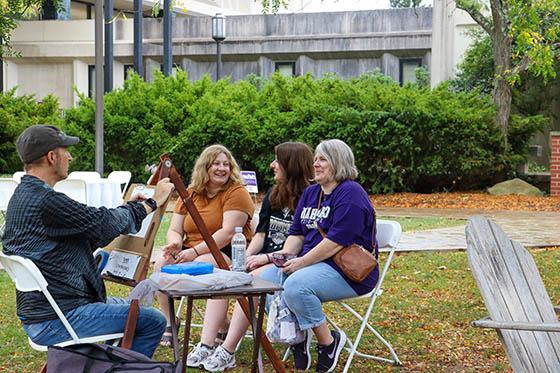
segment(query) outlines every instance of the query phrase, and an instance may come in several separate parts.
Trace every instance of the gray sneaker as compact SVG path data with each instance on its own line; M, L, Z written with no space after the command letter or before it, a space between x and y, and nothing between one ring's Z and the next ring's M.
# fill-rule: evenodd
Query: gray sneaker
M200 342L194 348L187 356L187 366L189 367L196 368L200 367L205 360L214 353L215 349L209 347L205 345Z
M205 370L212 372L221 372L227 369L236 367L235 356L226 350L222 346L218 346L215 350L214 353L205 360L202 365Z

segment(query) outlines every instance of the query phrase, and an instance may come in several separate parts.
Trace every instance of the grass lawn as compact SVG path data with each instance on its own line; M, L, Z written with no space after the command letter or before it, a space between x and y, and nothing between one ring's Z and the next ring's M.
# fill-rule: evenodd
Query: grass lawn
M397 368L356 358L352 371L359 372L382 370L439 372L444 371L504 371L508 365L496 332L470 327L469 322L486 315L485 309L467 264L466 254L462 252L431 253L405 253L396 256L386 279L383 296L378 299L372 321L392 344L405 367ZM0 352L0 372L27 372L38 371L46 355L30 350L24 333L15 316L14 288L6 273L0 271L0 296L4 310L0 315L0 340L3 346ZM554 304L558 303L560 295L560 274L557 270L560 260L560 250L533 250L533 254ZM245 341L237 357L238 367L236 371L249 372L251 341ZM356 329L347 324L348 320L335 305L327 305L328 312L345 327L355 333ZM379 344L370 339L364 339L366 350L372 353L384 353ZM172 354L169 348L157 348L156 359L171 360ZM110 284L109 293L123 296L129 289ZM192 340L197 340L199 331L195 328ZM271 371L271 366L266 364L265 371Z

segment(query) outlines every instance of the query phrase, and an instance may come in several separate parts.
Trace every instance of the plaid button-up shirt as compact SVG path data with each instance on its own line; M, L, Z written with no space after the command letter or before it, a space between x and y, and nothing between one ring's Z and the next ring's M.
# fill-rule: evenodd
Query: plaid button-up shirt
M104 302L106 298L105 286L97 271L97 267L92 254L95 249L105 246L120 234L133 233L140 229L142 220L146 217L146 209L138 202L131 202L113 209L90 207L75 201L63 194L55 191L43 181L33 176L25 175L22 179L9 203L6 214L6 225L3 240L4 253L8 255L13 254L31 259L37 266L47 281L49 291L63 312L67 311L82 305L95 302ZM23 323L35 323L57 318L56 314L43 294L38 292L17 292L17 314Z

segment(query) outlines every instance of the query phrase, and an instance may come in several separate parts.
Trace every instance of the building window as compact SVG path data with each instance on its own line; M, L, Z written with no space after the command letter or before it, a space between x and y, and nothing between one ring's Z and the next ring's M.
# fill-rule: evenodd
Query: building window
M95 95L95 65L88 65L88 97L92 99Z
M399 59L399 81L402 86L408 83L416 83L416 76L415 69L422 66L422 58L409 58L405 59Z
M125 64L123 68L124 76L124 80L128 79L129 71L134 71L134 65L130 64Z
M293 61L289 61L285 62L275 62L275 71L277 71L282 75L288 77L296 76L295 75L295 62Z

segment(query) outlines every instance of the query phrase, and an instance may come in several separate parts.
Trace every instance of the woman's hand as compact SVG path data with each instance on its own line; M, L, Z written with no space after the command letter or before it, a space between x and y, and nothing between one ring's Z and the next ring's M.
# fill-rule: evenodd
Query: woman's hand
M175 264L187 262L191 262L198 256L195 251L194 249L190 248L189 249L183 250L176 256Z
M175 262L177 255L181 252L182 246L182 242L171 242L166 245L162 248L163 252L163 256L166 260L170 261Z
M259 255L251 255L247 257L246 264L247 271L251 271L269 263L269 259L268 259L267 255L263 254Z
M288 274L294 273L296 271L306 266L307 266L306 260L302 257L297 257L286 261L285 265L281 268L282 272Z

